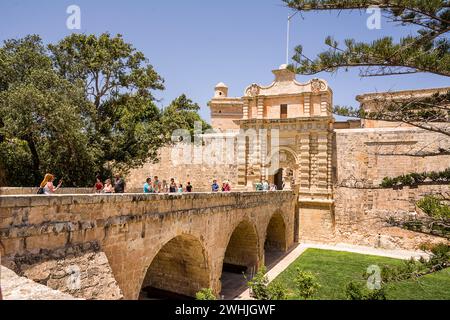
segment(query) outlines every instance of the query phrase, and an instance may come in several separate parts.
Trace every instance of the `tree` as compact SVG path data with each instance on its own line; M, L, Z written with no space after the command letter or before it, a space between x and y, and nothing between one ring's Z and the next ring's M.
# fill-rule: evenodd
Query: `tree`
M0 130L0 143L1 165L6 171L6 179L12 185L36 185L41 179L44 172L53 172L75 186L81 183L86 172L92 171L94 166L95 148L86 148L88 142L82 131L83 127L79 116L79 110L84 104L84 98L82 92L75 86L62 78L53 71L51 62L39 37L35 36L29 36L23 39L6 41L4 47L0 48Z
M297 73L311 75L321 72L334 72L341 68L349 68L356 67L360 68L360 76L367 77L420 73L423 72L436 74L446 77L450 77L450 42L447 35L450 30L450 4L448 0L307 0L283 0L291 8L302 11L313 10L343 10L362 9L372 6L377 6L382 9L389 20L395 22L399 22L405 26L418 26L417 34L404 37L397 43L390 37L379 39L370 43L358 42L353 39L346 39L343 46L329 36L324 42L330 48L313 59L304 55L302 46L296 47L293 59L297 64L289 66ZM345 116L351 116L375 120L403 122L428 130L450 135L450 130L447 124L450 118L450 92L437 92L433 95L425 98L410 97L405 99L379 98L377 110L369 112L349 107L337 106L334 113Z
M158 149L166 143L160 121L161 113L154 103L153 91L164 89L163 80L149 63L142 52L138 51L130 44L125 42L120 34L114 37L106 33L99 36L79 34L72 34L55 45L50 45L51 57L57 72L71 83L82 86L86 99L91 103L82 111L88 138L89 144L94 145L101 151L98 161L103 164L111 164L115 169L126 171L130 168L142 165L147 159L156 159Z
M170 140L172 134L174 130L179 129L185 129L189 130L192 137L194 134L194 128L196 122L201 124L202 133L206 130L212 127L207 123L199 116L198 112L200 109L199 105L195 103L184 94L183 94L171 102L169 106L164 110L161 121L164 131L166 135L166 139Z
M36 186L47 171L65 180L65 185L78 187L92 185L96 175L110 176L113 170L124 173L129 169L140 165L149 160L156 160L159 148L169 143L171 130L181 128L193 131L194 121L203 121L198 114L199 107L184 95L172 103L164 113L155 106L153 92L164 88L162 79L148 62L144 55L122 40L121 36L112 37L108 34L95 36L73 34L54 45L44 46L39 36L31 35L19 40L7 40L0 49L0 179L0 183L12 186Z

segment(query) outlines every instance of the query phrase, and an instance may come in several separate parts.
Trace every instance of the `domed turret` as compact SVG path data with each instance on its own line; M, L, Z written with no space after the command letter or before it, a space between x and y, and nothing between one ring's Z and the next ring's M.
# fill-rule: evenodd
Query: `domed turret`
M214 98L224 98L228 97L228 87L229 86L225 85L222 81L215 86L215 93Z

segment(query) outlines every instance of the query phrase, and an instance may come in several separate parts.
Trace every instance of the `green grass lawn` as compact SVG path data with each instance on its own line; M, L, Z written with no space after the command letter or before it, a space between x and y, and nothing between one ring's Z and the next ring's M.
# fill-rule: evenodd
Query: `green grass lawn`
M353 280L361 280L362 276L370 265L377 265L381 268L384 265L397 265L402 263L402 260L375 256L344 252L314 249L308 249L293 263L274 280L285 284L291 293L291 299L299 299L294 292L293 281L297 267L315 274L321 286L314 298L314 299L337 300L346 299L345 294L345 287L347 283ZM427 299L431 299L435 300L442 299L450 300L450 268L440 272L422 277L418 280L403 281L389 284L386 291L388 299L409 299L414 300Z

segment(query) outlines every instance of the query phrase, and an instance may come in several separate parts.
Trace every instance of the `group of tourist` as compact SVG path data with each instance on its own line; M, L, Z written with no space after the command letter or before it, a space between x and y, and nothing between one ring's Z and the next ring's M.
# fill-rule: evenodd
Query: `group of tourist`
M96 193L104 193L108 194L115 193L125 193L125 181L120 175L116 175L114 181L114 186L112 183L112 179L107 179L103 184L102 178L99 176L96 177L96 182L92 190ZM47 173L44 178L39 187L37 194L48 195L54 194L57 190L61 188L63 183L63 179L61 179L55 188L54 182L56 178L53 174Z
M146 180L143 187L143 192L147 194L148 193L183 193L185 192L190 193L194 190L193 186L191 182L187 182L186 186L184 188L182 183L177 183L174 178L171 178L169 183L164 179L161 183L158 176L154 176L153 180L149 176ZM223 192L231 192L231 186L228 180L223 183L221 188L216 180L214 180L211 186L211 192L219 192L220 190Z
M125 188L126 184L124 180L121 176L117 174L114 179L114 183L113 185L111 179L107 178L103 184L102 180L103 179L99 176L96 177L96 182L93 188L94 192L97 193L103 193L107 194L116 193L125 193Z
M277 187L275 184L269 184L267 180L266 180L259 182L255 184L256 191L277 191L278 188ZM284 182L283 184L283 190L284 188Z

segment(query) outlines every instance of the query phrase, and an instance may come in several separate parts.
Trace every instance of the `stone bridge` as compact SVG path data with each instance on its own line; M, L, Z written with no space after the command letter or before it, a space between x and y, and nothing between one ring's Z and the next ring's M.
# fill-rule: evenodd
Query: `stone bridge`
M2 264L19 273L51 287L84 298L116 298L123 295L124 299L138 299L142 288L151 287L193 297L201 288L212 288L217 295L222 291L222 277L224 266L245 267L249 270L255 270L263 264L267 250L285 251L294 244L295 209L296 199L293 192L280 191L278 192L221 193L213 194L205 193L174 195L144 195L140 194L104 195L0 196L0 249L3 257ZM81 278L83 292L73 288L67 288L67 281L59 281L70 276L67 270L69 260L78 265ZM92 294L92 285L98 285L103 292L114 285L118 287L119 294L109 296ZM97 253L106 256L104 269L99 270L101 263L91 264ZM83 260L76 259L87 252L94 253Z

